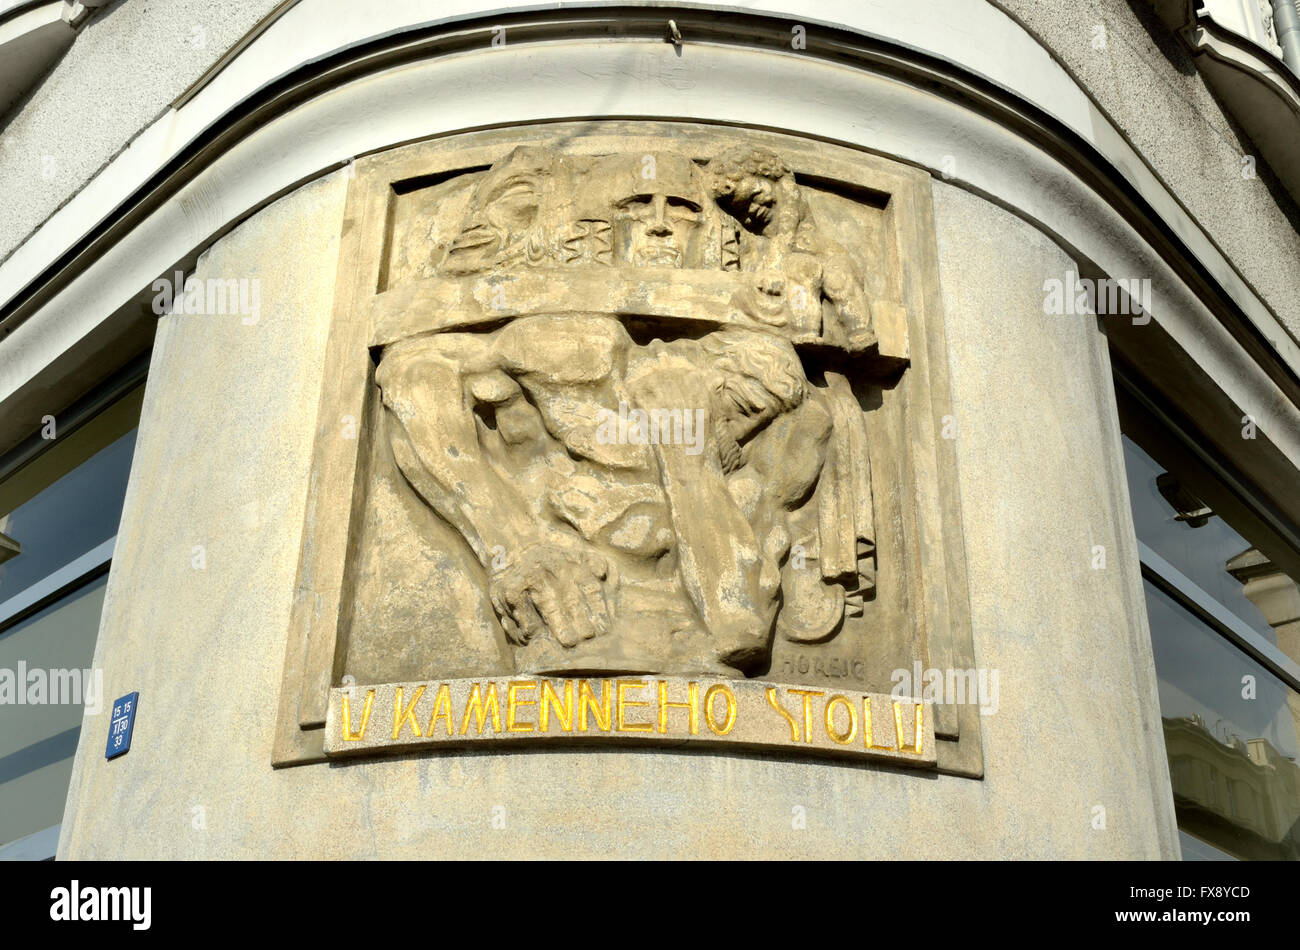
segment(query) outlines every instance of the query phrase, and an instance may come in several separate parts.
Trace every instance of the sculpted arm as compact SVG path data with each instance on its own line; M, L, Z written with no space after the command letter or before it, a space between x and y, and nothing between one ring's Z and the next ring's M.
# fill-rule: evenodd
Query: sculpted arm
M531 519L524 505L484 457L474 415L464 386L466 375L490 369L491 352L486 342L469 334L450 334L406 341L388 349L375 373L386 410L389 439L399 469L423 499L460 532L485 567L491 564L494 547L518 547Z
M608 569L601 558L575 548L570 539L544 525L529 508L515 483L502 475L485 451L475 404L490 408L512 403L521 409L519 387L501 368L492 337L478 334L449 334L406 341L389 349L375 373L386 410L388 433L396 464L416 492L463 536L490 576L490 597L507 635L516 642L526 642L545 630L566 645L608 630L609 619L603 584ZM497 563L497 555L504 555L505 565Z

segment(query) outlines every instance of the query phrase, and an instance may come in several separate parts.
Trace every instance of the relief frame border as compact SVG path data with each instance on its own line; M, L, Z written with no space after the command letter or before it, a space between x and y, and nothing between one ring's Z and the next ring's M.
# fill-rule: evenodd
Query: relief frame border
M596 122L558 122L458 134L403 145L352 160L344 169L348 181L331 324L326 347L302 535L275 727L272 765L280 767L324 761L324 727L329 691L341 677L340 622L350 611L347 571L365 499L365 461L369 448L373 367L367 343L369 302L384 280L397 186L415 182L430 183L491 164L516 145L564 140L566 148L594 153L625 149L638 138L660 149L666 132L684 139L726 136L730 127L700 123L609 119ZM909 437L902 461L908 476L908 563L905 568L926 646L924 665L941 669L975 669L959 492L941 489L958 484L955 441L939 438L940 419L951 412L946 348L930 175L922 170L855 149L782 133L735 129L747 142L772 148L790 159L797 173L883 197L892 234L910 363L900 382ZM979 706L969 703L936 706L938 772L977 778L984 774ZM346 416L357 422L356 438L340 436Z

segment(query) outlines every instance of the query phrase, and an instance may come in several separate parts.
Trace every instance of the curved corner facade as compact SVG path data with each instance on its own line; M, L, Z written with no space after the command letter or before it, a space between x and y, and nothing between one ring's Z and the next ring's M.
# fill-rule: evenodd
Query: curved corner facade
M0 222L0 673L12 671L0 765L0 855L71 858L733 857L1174 859L1297 858L1300 799L1300 244L1287 122L1297 81L1265 23L1187 22L1178 3L1075 5L964 0L676 5L392 3L371 11L340 0L149 5L122 0L62 21L67 34L0 122L0 184L12 212Z

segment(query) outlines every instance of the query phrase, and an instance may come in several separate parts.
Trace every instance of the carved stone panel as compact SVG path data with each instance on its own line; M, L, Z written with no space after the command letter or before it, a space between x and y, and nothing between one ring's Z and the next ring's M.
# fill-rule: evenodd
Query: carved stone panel
M612 123L579 129L535 128L411 146L356 162L281 713L277 763L434 742L546 737L537 717L516 724L515 696L549 697L558 722L573 701L619 711L608 737L645 731L669 741L667 709L693 704L680 737L835 752L851 747L878 758L979 775L978 718L967 709L889 697L897 669L972 666L952 450L936 437L947 391L925 175L847 150L754 132ZM492 700L509 706L510 729L483 724L489 686ZM624 703L644 692L645 720L624 720ZM557 741L591 738L587 726L554 729ZM477 730L467 709L438 707L479 701ZM364 735L377 696L376 737ZM883 710L892 744L880 742Z

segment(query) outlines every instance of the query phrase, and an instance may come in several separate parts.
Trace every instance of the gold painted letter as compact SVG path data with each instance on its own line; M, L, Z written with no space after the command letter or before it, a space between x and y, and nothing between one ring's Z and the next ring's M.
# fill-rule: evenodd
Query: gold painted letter
M851 743L856 736L858 726L856 710L852 702L842 695L834 695L828 701L825 708L825 724L828 736L835 742L842 745ZM834 721L834 711L837 703L842 704L847 711L849 718L848 731L841 733L836 731Z
M415 737L421 737L421 732L415 717L415 708L425 690L425 685L420 685L404 711L402 707L403 687L397 686L395 690L392 739L398 739L403 725L408 723Z
M863 696L863 722L864 746L869 749L884 750L893 751L893 747L879 745L875 744L874 740L872 724L872 713L871 698L868 696Z
M477 731L481 736L487 715L491 714L494 733L499 734L501 729L496 683L491 681L487 686L486 700L480 691L480 683L474 682L472 687L463 718L460 731L461 735L467 734L471 714L477 714Z
M350 706L348 694L344 692L342 696L342 717L343 739L347 741L358 741L363 739L370 715L375 692L372 688L367 693L360 727L356 734L352 734L350 718Z
M914 703L915 709L914 730L914 749L908 749L905 742L901 712L901 704L895 700L893 707L896 728L897 748L900 752L920 755L923 750L923 703Z
M649 732L654 729L651 723L627 723L625 719L625 707L648 707L648 702L626 700L625 695L625 690L645 688L648 684L643 681L624 681L620 680L617 685L617 732Z
M444 683L439 685L434 704L434 708L428 725L425 732L427 736L433 736L434 726L440 716L444 719L447 735L451 736L455 734L449 688L448 684Z
M729 687L722 683L718 683L711 686L706 693L704 702L706 723L715 734L721 736L726 735L731 731L735 724L737 713L737 703L735 695ZM723 697L726 708L725 718L720 726L715 721L713 712L714 708L714 697L719 694Z
M667 697L668 683L661 679L658 684L658 730L661 735L667 732L667 717L669 708L689 709L689 734L698 735L699 711L698 706L698 683L693 681L688 683L688 701L684 703L680 702L670 702Z
M517 706L525 706L537 704L535 700L518 700L515 693L519 690L531 690L536 689L537 685L535 681L511 681L508 686L506 731L520 733L533 731L533 723L516 723L515 716Z
M564 680L564 698L562 707L554 687L549 680L541 680L541 698L539 702L539 731L544 733L548 731L550 707L555 709L562 731L567 733L572 731L573 685L572 680Z
M803 700L804 741L808 743L812 742L811 734L812 728L811 698L819 696L824 696L825 692L799 689L789 689L790 694L801 696Z
M787 722L791 729L792 738L792 742L799 742L798 724L792 715L781 705L777 697L777 687L768 687L766 691L767 701Z
M579 708L579 729L587 732L587 712L589 707L594 714L597 726L601 731L608 732L611 724L611 696L610 683L607 679L601 682L602 692L601 706L596 704L594 693L588 680L584 679L580 681L578 698Z

